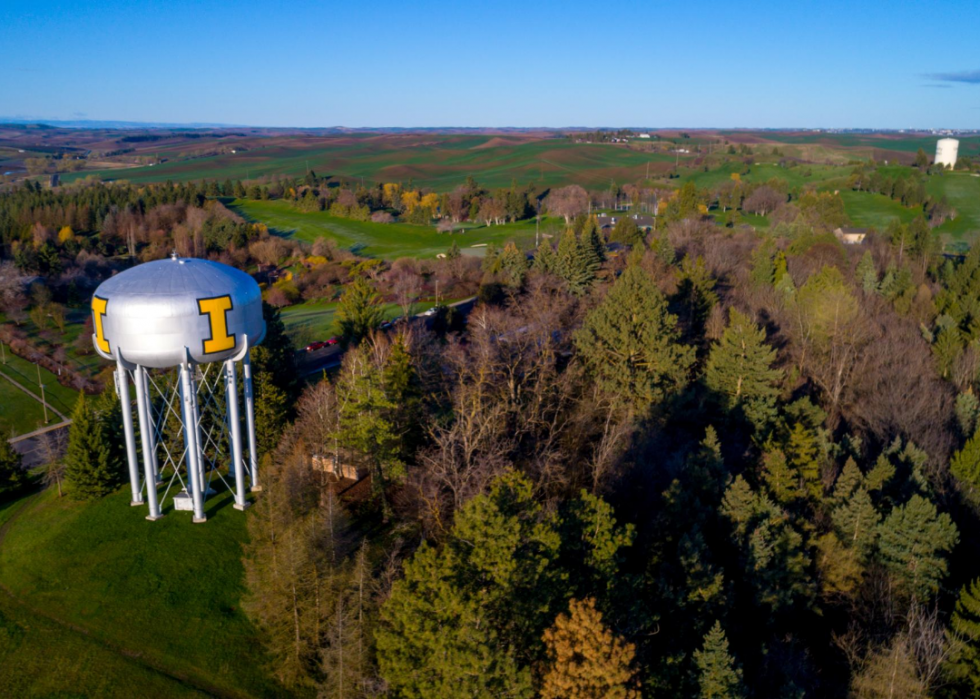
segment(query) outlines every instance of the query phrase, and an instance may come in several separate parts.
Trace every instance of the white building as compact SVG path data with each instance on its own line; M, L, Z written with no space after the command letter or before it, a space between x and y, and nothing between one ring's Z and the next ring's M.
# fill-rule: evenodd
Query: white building
M935 163L947 166L951 169L955 167L958 153L958 140L950 138L939 139L937 145Z
M648 139L650 138L650 134L648 133L640 133L639 136L639 138L644 139Z

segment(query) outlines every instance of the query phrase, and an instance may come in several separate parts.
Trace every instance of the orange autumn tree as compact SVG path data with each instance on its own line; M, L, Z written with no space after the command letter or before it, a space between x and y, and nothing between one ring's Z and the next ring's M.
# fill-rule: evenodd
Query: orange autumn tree
M603 624L602 615L595 607L593 598L581 601L571 599L568 614L560 614L552 627L545 631L544 638L549 664L543 679L541 694L542 699L640 699L636 672L632 665L635 654L635 646L626 642Z

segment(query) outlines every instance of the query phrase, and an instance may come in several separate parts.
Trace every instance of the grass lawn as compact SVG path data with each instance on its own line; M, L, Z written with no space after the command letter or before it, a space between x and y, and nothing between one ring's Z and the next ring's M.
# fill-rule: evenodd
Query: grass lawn
M898 218L905 224L921 213L921 208L911 209L904 207L898 202L884 195L848 190L841 190L840 195L844 202L846 213L856 227L874 227L880 231L885 229L891 220Z
M394 259L401 257L433 257L448 250L454 240L465 253L482 254L483 248L471 248L474 245L495 243L501 245L512 239L523 247L533 243L535 222L531 220L491 227L472 227L454 234L438 233L434 227L398 223L388 224L355 221L331 216L324 212L305 213L298 211L288 202L280 200L268 201L235 200L229 206L248 219L265 223L271 231L284 236L309 241L322 237L335 240L339 245L366 256ZM542 219L542 228L553 227L554 221Z
M43 426L43 410L41 404L4 379L0 379L0 438L7 438L28 433ZM49 418L53 423L59 421L56 415L49 413Z
M38 369L37 365L11 353L8 348L5 355L6 363L0 363L0 372L9 376L29 390L39 398L42 392L38 386ZM68 417L78 397L78 391L60 384L56 375L41 367L40 372L41 380L44 384L45 399L53 406Z
M944 196L957 212L956 218L934 229L947 241L966 242L973 242L980 233L980 178L966 173L948 173L941 176L930 176L927 181L927 192L934 197Z
M264 657L255 631L242 612L243 576L240 547L246 538L245 515L232 509L230 493L215 495L206 504L207 524L192 525L189 512L174 513L170 499L164 504L164 519L153 523L145 521L145 508L130 508L128 488L123 489L99 501L82 503L57 498L56 491L46 491L10 526L0 551L0 581L34 608L91 630L91 637L137 653L140 657L200 682L254 696L273 696L278 690L263 672ZM67 640L20 633L19 646L12 645L7 631L6 653L35 657L34 666L20 670L17 664L4 663L4 681L14 666L13 679L30 688L40 682L38 662L59 660L64 652L69 669L82 674L91 691L65 683L62 689L102 696L98 683L117 670L111 662L82 666L72 654ZM158 691L114 688L110 693L120 696L169 696L179 693L158 685ZM0 648L4 648L5 628L0 625ZM52 675L62 669L59 661L50 668Z
M340 333L334 322L337 302L315 301L308 301L301 304L285 307L279 311L287 333L291 340L295 349L300 349L314 341L328 339ZM396 304L387 304L384 309L385 319L392 319L402 314L402 308ZM430 301L416 303L413 309L416 314L432 308L434 303Z
M115 653L92 639L63 627L23 607L4 593L0 591L0 666L3 670L2 683L5 697L59 697L112 696L127 697L144 696L191 697L206 696L182 684ZM0 503L0 527L22 507L29 506L32 501L26 496L20 499Z

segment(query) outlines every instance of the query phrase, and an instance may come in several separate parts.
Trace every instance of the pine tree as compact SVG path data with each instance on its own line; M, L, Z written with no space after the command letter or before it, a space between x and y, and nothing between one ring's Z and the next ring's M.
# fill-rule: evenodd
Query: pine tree
M254 377L254 389L255 393L254 412L256 447L259 455L272 454L281 440L283 432L288 422L288 407L286 395L273 381L272 375L268 372L260 371Z
M767 239L753 250L751 260L750 278L754 285L760 288L770 288L775 284L776 269L774 258L774 245Z
M666 232L654 237L651 248L658 259L666 265L671 266L676 262L676 251L670 242Z
M0 494L16 490L26 482L26 475L22 468L22 456L13 449L5 435L0 435Z
M969 438L962 449L952 456L949 467L950 471L956 479L968 499L975 504L980 503L980 428Z
M817 445L813 435L802 423L796 422L786 447L787 456L790 466L798 476L801 489L816 502L823 498L823 488Z
M507 284L513 287L519 287L523 284L528 266L527 257L513 242L508 242L500 252L497 257L497 264Z
M775 405L779 390L778 383L782 376L782 371L772 367L777 352L765 343L765 332L738 310L731 308L729 312L729 323L718 344L712 348L708 358L705 376L706 386L723 397L726 408L731 410L741 405L746 415L757 429L761 429L775 418Z
M790 466L783 451L778 449L774 449L765 453L763 457L763 479L770 494L780 505L789 506L800 500L803 496L798 474Z
M447 696L486 697L532 697L531 671L520 658L536 657L538 641L552 618L557 601L564 597L566 577L555 566L560 544L553 520L546 519L532 496L532 484L520 474L509 473L495 480L489 493L476 496L459 511L449 540L437 548L424 543L404 566L404 577L396 581L382 609L383 623L376 632L380 673L397 695L417 699Z
M959 539L958 531L947 513L939 513L932 502L916 494L903 506L895 507L889 515L879 526L878 546L883 564L893 577L902 591L924 602L936 593L947 571L947 564L943 554L952 550Z
M948 634L952 649L950 656L945 666L948 673L957 685L964 690L964 696L980 696L980 577L962 588L955 606L951 619Z
M679 343L676 317L668 312L666 300L651 278L637 264L630 264L614 284L601 304L588 313L582 327L574 337L576 348L602 388L636 410L641 411L679 391L687 384L689 370L694 360L692 349Z
M547 669L543 677L540 695L542 699L633 699L639 697L636 670L632 668L635 652L634 646L625 642L606 626L592 599L578 600L572 599L569 604L569 614L559 614L553 626L543 633L548 659Z
M878 293L879 289L878 278L878 273L871 253L868 250L862 257L856 269L856 279L866 293Z
M962 435L967 436L973 434L978 425L978 416L980 416L980 402L972 389L968 386L967 390L957 396L955 407L956 416Z
M714 290L716 281L709 272L702 256L693 258L689 255L682 260L677 297L687 310L687 316L696 333L700 334L711 310L718 303L718 296Z
M874 506L867 490L862 486L857 488L833 511L831 516L836 533L844 546L854 549L862 563L866 562L870 556L878 535L878 526L881 520L881 515Z
M65 477L69 493L75 499L95 499L106 495L113 491L118 484L122 465L111 457L114 451L107 438L105 426L87 397L81 392L72 414L72 424L69 430L69 440L65 459L66 463Z
M598 266L606 259L606 247L596 221L595 217L589 217L582 232L581 241L591 253L592 258Z
M533 263L534 268L542 272L557 275L557 258L554 250L550 242L546 240L537 248Z
M589 289L596 276L597 269L599 265L591 248L585 245L576 237L573 229L567 229L560 239L555 260L555 273L566 282L570 292L577 295L582 295Z
M345 340L356 344L366 337L379 326L383 319L383 306L380 295L365 280L358 278L348 285L338 305L336 316L336 321Z
M710 631L705 635L702 647L694 653L695 664L698 669L698 679L701 699L736 699L743 696L741 669L736 665L735 660L729 652L729 643L720 623L717 619Z

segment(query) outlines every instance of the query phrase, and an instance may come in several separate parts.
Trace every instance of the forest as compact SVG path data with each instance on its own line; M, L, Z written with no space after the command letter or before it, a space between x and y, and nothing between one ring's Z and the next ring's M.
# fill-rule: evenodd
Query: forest
M27 185L0 195L4 313L14 335L38 305L82 303L100 279L136 260L156 259L176 249L262 274L267 267L294 269L290 279L264 279L268 336L256 353L257 415L264 484L248 513L243 607L262 638L270 673L287 693L324 697L971 697L980 694L980 564L970 533L980 510L980 248L963 255L941 255L924 217L869 232L861 245L843 245L832 232L848 221L837 193L790 189L778 181L744 188L736 178L717 190L635 188L622 196L661 210L652 231L625 224L605 233L590 214L593 198L583 188L482 190L474 181L425 203L403 204L408 186L326 190L311 172L309 181L235 193L238 183L82 186L57 194ZM447 256L436 260L368 260L323 240L312 244L283 239L223 206L222 196L290 196L297 207L384 210L446 212L447 219L528 218L540 205L563 224L563 233L526 250L510 244L467 258L447 235ZM63 474L69 496L101 497L118 486L123 456L106 448L117 405L111 390L77 404ZM300 381L277 309L295 298L336 297L346 353L337 372ZM436 324L410 320L380 331L381 305L402 298L407 310L439 281L478 298L466 316L445 311ZM768 231L713 221L706 212L722 205L772 216ZM854 186L884 191L885 184L856 172ZM26 275L41 279L46 291L13 283ZM0 478L7 473L14 457L0 453Z

